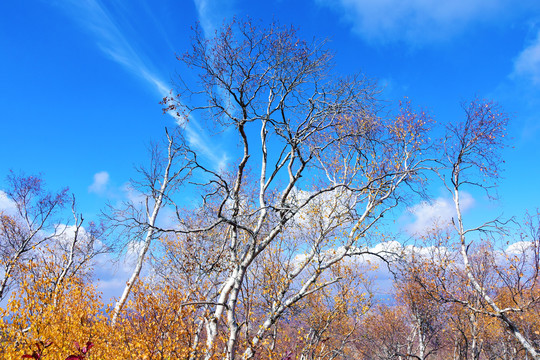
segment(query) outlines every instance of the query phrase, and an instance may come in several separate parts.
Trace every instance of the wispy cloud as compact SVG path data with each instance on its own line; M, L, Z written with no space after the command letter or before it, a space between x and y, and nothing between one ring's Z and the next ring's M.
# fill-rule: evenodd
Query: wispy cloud
M214 32L227 18L232 16L233 12L232 10L235 0L194 0L194 3L197 10L199 22L203 30L205 37L209 38L209 37L213 36Z
M107 189L109 183L110 177L107 171L102 171L95 174L94 174L93 178L93 182L88 188L89 193L94 193L100 195L104 195Z
M522 77L536 85L540 84L540 31L539 31L534 41L529 45L519 54L515 60L514 65L513 77Z
M113 15L97 0L71 0L66 3L65 10L93 36L100 50L111 59L136 76L142 78L161 97L169 96L170 88L153 69L155 68L142 51L137 51L136 41L127 37L124 31L117 23ZM208 144L215 143L199 125L195 119L186 124L179 122L173 113L169 113L176 119L178 124L185 127L188 140L200 153L213 163L215 168L220 168L227 159L226 153L217 147L213 147ZM200 17L205 19L204 23L210 30L214 17L218 15L213 10L219 9L218 2L212 2L208 0L200 0L197 7ZM225 1L225 5L231 1Z
M209 38L213 37L216 30L226 21L234 15L234 8L235 0L193 0L196 8L199 22L205 37ZM198 123L190 119L186 131L190 144L200 149L205 156L212 160L218 170L222 170L226 167L229 160L228 154L222 151L220 153L215 151L210 147L208 139L205 133ZM220 94L221 92L218 88Z
M510 0L455 0L451 1L429 0L380 0L376 1L368 0L315 0L320 4L331 8L340 14L345 21L351 24L354 31L365 39L372 42L388 42L403 41L415 44L446 40L460 33L467 27L475 23L500 21L525 8L532 6L538 6L531 0L525 0L518 3Z
M67 5L64 8L68 13L72 17L81 25L94 36L97 44L101 51L135 75L141 77L154 87L154 90L158 92L161 96L165 96L170 91L164 83L152 70L148 60L143 57L135 48L133 42L127 38L109 11L97 0L72 0L63 3Z
M212 142L204 130L196 120L192 119L187 123L185 123L179 119L176 120L178 124L185 127L187 138L191 146L199 150L200 153L211 161L214 165L216 170L223 170L226 166L229 160L229 158L226 152L212 147Z

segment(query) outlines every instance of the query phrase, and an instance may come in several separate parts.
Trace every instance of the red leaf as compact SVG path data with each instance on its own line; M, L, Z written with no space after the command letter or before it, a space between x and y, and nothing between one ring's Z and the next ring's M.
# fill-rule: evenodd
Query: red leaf
M23 358L28 358L39 359L41 358L40 354L35 351L33 351L32 355L30 355L26 354L21 357Z
M81 351L84 355L85 354L95 345L91 342L89 341L87 342L85 347L81 349Z

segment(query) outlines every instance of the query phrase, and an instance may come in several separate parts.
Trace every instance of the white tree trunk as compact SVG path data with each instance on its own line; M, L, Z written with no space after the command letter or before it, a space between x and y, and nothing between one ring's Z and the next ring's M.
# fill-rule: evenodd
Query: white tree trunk
M458 221L457 225L461 243L461 253L465 268L466 274L473 288L486 302L493 310L493 315L501 321L507 327L510 332L520 343L535 360L540 360L540 355L527 338L525 338L511 319L507 317L505 313L496 303L480 284L473 274L467 252L467 247L465 238L465 234L460 207L459 194L457 187L454 190L454 199Z

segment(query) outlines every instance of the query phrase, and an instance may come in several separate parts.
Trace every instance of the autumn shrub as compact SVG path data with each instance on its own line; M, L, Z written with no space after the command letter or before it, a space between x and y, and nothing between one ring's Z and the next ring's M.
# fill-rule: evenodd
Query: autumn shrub
M185 296L181 287L164 283L155 283L138 281L133 288L132 299L128 302L124 313L115 326L114 331L114 339L117 355L122 354L125 358L142 359L182 359L188 357L193 341L191 335L195 332L193 328L195 324L193 315L192 306L185 306Z
M21 270L25 275L18 288L11 295L6 307L2 312L0 322L1 343L0 354L3 359L19 359L26 354L32 354L37 350L44 356L53 359L65 358L73 352L74 341L84 343L90 341L101 342L101 335L108 330L101 328L107 324L103 305L93 285L80 276L67 277L60 283L55 283L57 279L49 277L52 264L44 264L37 261L31 261L21 266ZM36 349L36 344L42 344L40 349ZM45 348L43 344L51 344Z

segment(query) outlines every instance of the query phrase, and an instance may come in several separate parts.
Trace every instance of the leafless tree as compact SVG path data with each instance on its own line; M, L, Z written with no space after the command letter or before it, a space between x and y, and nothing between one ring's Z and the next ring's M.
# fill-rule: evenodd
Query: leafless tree
M323 42L306 42L299 39L295 30L274 24L264 28L250 21L235 21L221 28L211 39L205 39L200 29L195 29L191 51L178 58L198 75L198 87L192 88L181 78L177 96L165 98L166 112L171 112L188 124L194 119L205 120L218 132L236 135L239 146L238 159L233 159L222 169L217 169L217 164L208 164L201 156L195 157L194 178L202 179L197 186L202 196L202 205L181 213L176 231L180 241L201 244L200 252L210 245L205 239L211 239L212 264L219 264L221 272L210 271L206 274L212 277L206 297L193 302L202 305L201 339L205 339L204 350L191 356L210 359L222 345L226 359L235 359L240 350L244 359L253 358L264 337L289 308L314 292L339 281L340 277L326 277L323 283L321 276L345 259L369 253L368 240L378 221L403 198L402 185L412 185L421 178L427 145L428 117L422 112L416 113L407 103L392 116L386 118L379 115L378 90L374 82L361 75L340 77L332 72L332 56ZM240 307L243 288L257 259L267 256L271 249L281 251L284 261L279 269L280 289L257 324L250 324L249 337L239 351L242 318ZM280 240L284 246L279 249L275 246ZM227 339L221 346L218 338Z
M17 265L24 260L26 255L33 251L42 244L60 235L63 229L58 223L57 215L68 201L68 189L63 189L57 193L50 193L45 190L43 180L38 176L26 176L22 174L17 174L11 171L7 178L7 188L5 192L8 198L13 205L13 213L4 212L0 214L0 266L2 267L0 289L0 300L6 296L10 285L17 276Z
M141 179L131 181L130 188L132 198L124 203L119 207L110 206L109 211L104 215L108 218L111 229L119 232L118 236L123 237L124 241L133 251L136 257L136 262L132 273L126 284L122 294L116 304L112 314L112 324L115 324L124 306L135 283L139 277L147 254L153 241L162 233L158 228L158 216L164 207L172 205L174 210L174 203L171 196L179 189L191 172L191 153L187 149L179 131L169 133L166 129L166 140L163 146L159 144L153 145L150 150L150 164L148 168L138 168Z
M531 257L526 263L532 267L526 271L514 273L508 277L506 271L497 271L498 266L494 251L480 251L485 255L472 257L470 251L474 237L503 235L508 236L508 228L497 219L471 228L465 228L461 199L464 190L469 186L484 189L489 196L493 196L502 164L501 151L505 144L506 126L509 119L496 103L476 99L464 105L465 120L448 126L443 148L444 158L441 162L445 165L438 173L453 198L457 216L452 222L458 239L457 243L467 281L467 288L470 293L476 295L465 298L454 297L453 301L459 301L474 314L482 314L497 318L534 359L540 359L538 351L512 318L513 313L524 311L538 300L536 295L538 283L538 261ZM501 301L493 290L494 286L488 286L484 280L490 269L497 273L496 288L509 290L512 294L510 301ZM537 254L538 239L529 239L529 248L532 254ZM510 268L519 266L516 262ZM471 302L471 298L478 301Z
M5 193L11 206L0 214L0 260L2 280L0 287L0 300L8 294L11 286L21 282L39 284L45 296L51 299L54 306L58 303L61 286L68 278L82 275L87 269L86 265L96 256L108 250L101 236L103 232L101 227L89 222L85 230L83 215L76 213L75 198L72 194L71 206L74 223L62 217L62 211L69 202L68 188L55 193L47 192L41 176L28 176L11 172L7 178L8 186ZM26 332L31 329L32 323L20 331ZM45 285L43 279L48 279Z

